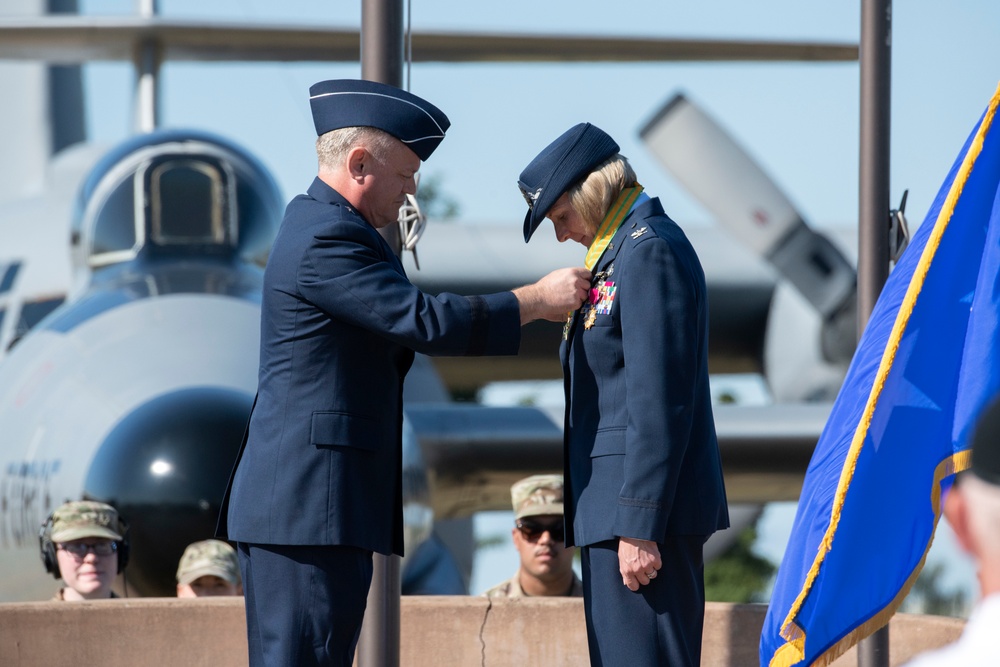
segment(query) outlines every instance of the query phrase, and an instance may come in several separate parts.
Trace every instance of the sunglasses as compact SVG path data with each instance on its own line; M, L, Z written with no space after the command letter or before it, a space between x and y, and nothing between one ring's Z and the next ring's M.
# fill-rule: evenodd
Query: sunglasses
M91 552L98 556L109 556L117 551L118 546L116 542L98 542L93 544L73 543L59 544L57 548L73 555L75 557L81 559Z
M543 533L548 532L554 541L563 541L565 534L563 520L545 522L528 519L523 519L516 522L516 527L529 542L534 542L541 538Z

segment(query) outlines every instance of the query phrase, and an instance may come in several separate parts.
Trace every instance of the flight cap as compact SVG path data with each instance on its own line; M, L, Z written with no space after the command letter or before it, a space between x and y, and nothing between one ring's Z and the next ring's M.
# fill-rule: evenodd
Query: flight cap
M529 207L524 220L524 238L526 243L554 203L574 185L585 178L595 168L619 152L619 145L604 131L589 123L580 123L567 131L541 151L521 173L518 185Z
M237 556L234 548L224 541L209 539L190 544L185 550L180 560L176 575L177 583L183 585L190 584L202 576L216 576L227 581L231 584L240 584L240 574Z
M64 504L53 512L49 538L54 543L63 543L85 538L104 538L116 541L123 541L123 536L118 532L119 518L117 511L109 505L92 501L72 501Z
M515 516L515 520L530 516L545 515L560 515L564 514L563 497L563 475L535 475L516 482L511 488L512 503Z
M1000 397L996 397L990 401L980 414L977 421L972 438L971 471L975 476L988 483L1000 486Z
M316 131L318 136L337 129L348 127L373 127L384 131L400 140L423 161L427 160L444 137L451 123L444 113L426 100L393 86L365 80L341 79L317 82L310 89L310 102Z

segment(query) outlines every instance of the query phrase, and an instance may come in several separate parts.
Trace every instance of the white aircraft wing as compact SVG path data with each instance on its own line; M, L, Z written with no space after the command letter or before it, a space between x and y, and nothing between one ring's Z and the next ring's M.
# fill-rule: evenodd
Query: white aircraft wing
M137 43L151 41L160 45L165 60L263 62L315 61L320 62L354 62L360 59L360 31L356 28L325 26L269 25L179 20L157 17L52 16L0 19L0 58L65 63L133 59ZM413 62L645 62L668 61L857 61L857 44L828 42L729 40L539 34L535 35L456 32L415 32L412 37Z

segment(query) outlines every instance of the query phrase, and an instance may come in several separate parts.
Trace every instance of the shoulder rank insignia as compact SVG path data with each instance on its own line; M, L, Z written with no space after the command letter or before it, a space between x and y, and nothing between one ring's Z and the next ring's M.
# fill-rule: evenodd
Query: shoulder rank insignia
M647 232L647 227L644 226L635 231L631 233L631 238L636 239L638 238Z

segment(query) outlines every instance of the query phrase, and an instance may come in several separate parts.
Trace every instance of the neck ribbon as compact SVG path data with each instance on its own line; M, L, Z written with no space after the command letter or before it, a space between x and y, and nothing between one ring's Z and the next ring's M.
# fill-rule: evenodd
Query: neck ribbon
M633 187L625 188L614 201L599 226L596 235L589 248L585 260L585 266L592 271L612 239L638 199L643 190L641 185L637 184Z

